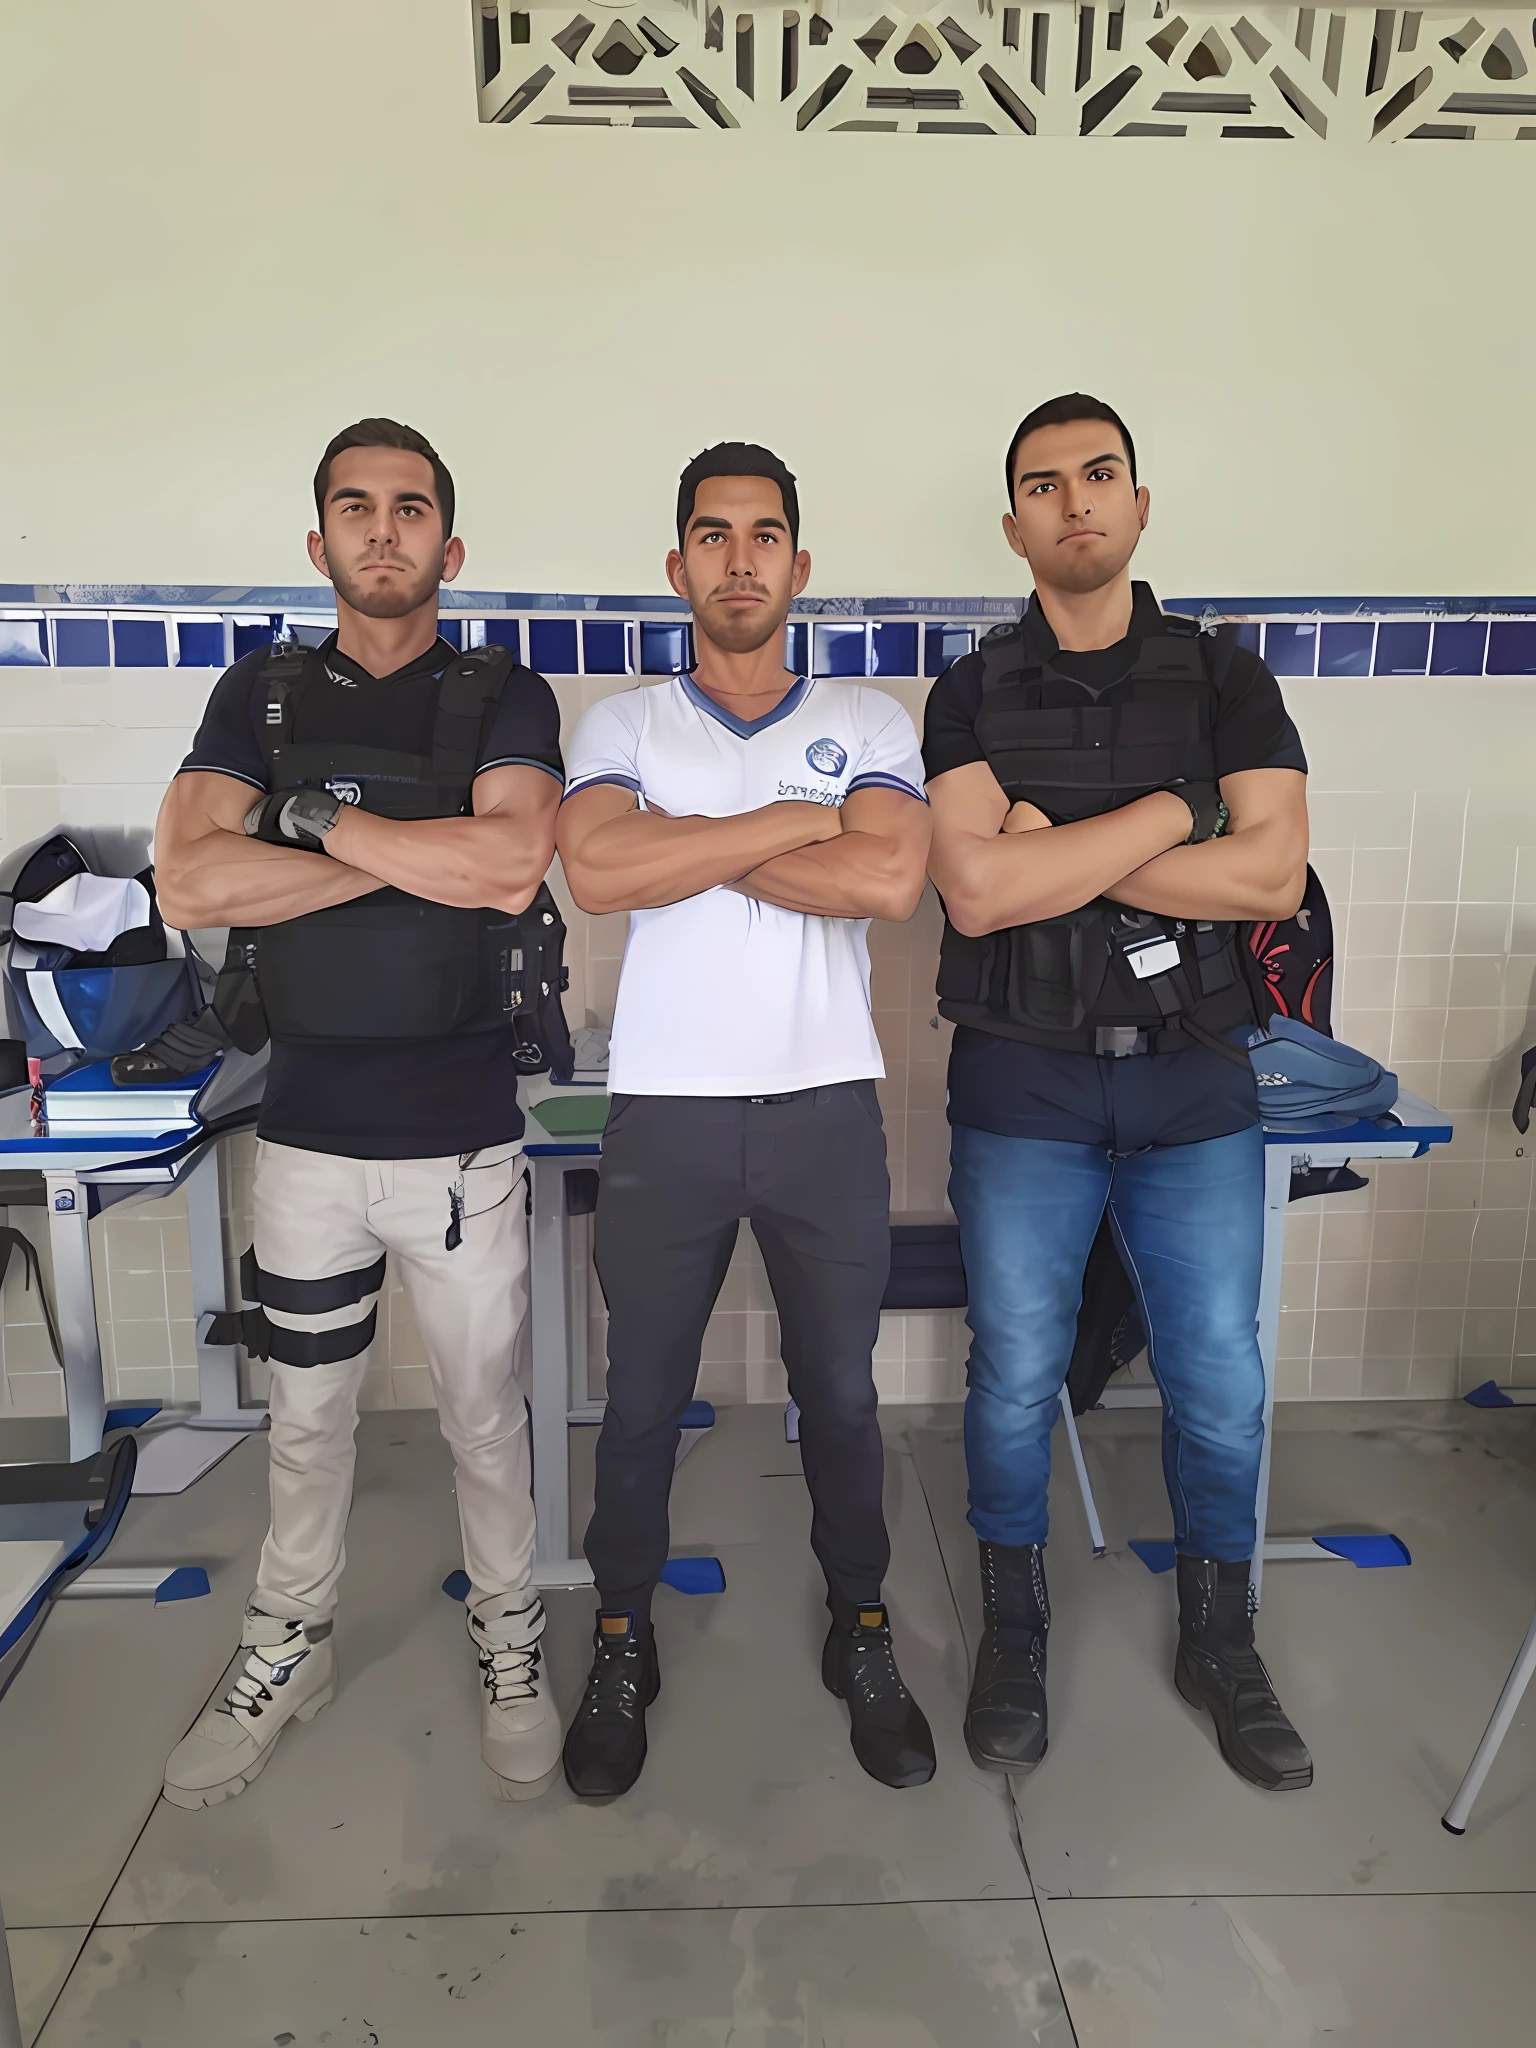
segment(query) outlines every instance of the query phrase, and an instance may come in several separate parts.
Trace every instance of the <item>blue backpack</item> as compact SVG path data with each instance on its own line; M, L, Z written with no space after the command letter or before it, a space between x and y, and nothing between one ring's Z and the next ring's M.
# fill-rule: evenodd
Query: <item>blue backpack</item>
M1367 1054L1331 1038L1295 1018L1275 1014L1266 1029L1254 1027L1239 1042L1245 1043L1258 1085L1260 1112L1266 1126L1283 1130L1346 1126L1387 1113L1398 1099L1398 1077Z

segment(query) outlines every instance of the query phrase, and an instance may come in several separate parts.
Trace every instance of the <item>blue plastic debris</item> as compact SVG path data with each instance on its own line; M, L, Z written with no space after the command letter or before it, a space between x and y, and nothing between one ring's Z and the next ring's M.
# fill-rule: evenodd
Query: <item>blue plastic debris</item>
M108 1407L103 1426L105 1431L139 1428L161 1412L161 1403L142 1405L124 1405Z
M198 1598L210 1594L210 1584L206 1568L193 1566L175 1568L160 1585L155 1594L155 1605Z
M1466 1394L1465 1399L1467 1403L1479 1408L1490 1409L1504 1408L1516 1405L1507 1393L1500 1389L1491 1378Z
M442 1583L442 1592L455 1601L464 1602L467 1598L472 1584L467 1573L461 1569L456 1569L449 1574Z
M716 1557L681 1557L667 1560L660 1574L661 1581L679 1592L690 1595L717 1594L725 1590L726 1583L722 1565Z
M1140 1540L1132 1539L1129 1546L1153 1574L1163 1574L1173 1569L1176 1561L1176 1550L1173 1540Z
M1408 1547L1393 1534L1358 1534L1338 1536L1318 1536L1313 1539L1320 1548L1349 1561L1361 1570L1409 1566L1413 1562Z

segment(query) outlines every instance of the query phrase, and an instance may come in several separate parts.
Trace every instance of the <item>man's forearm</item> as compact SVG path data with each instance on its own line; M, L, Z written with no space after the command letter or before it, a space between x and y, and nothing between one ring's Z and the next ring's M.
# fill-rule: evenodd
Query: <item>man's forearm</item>
M224 925L259 926L275 924L369 894L382 887L381 878L320 854L279 847L228 830L215 830L195 838L175 860L156 859L157 900L165 919L178 930Z
M814 807L801 803L782 803L727 817L670 817L655 811L630 810L589 830L575 843L560 837L559 844L566 879L579 906L600 913L660 907L735 881L774 858L814 844L828 834L828 819L808 816Z
M848 918L876 917L901 923L913 916L926 878L921 858L875 835L854 831L815 846L801 848L764 862L732 884L740 893L785 909L815 915Z
M1187 919L1234 920L1289 917L1298 909L1306 885L1306 854L1304 845L1298 858L1290 836L1262 825L1232 835L1166 851L1102 890L1106 897L1141 910Z
M325 853L420 898L448 905L476 908L486 906L517 912L528 906L552 858L546 840L512 818L495 815L405 821L390 819L350 806L343 808L326 838Z
M1190 810L1182 799L1167 792L1156 792L1113 811L1078 822L1024 831L1002 831L991 837L957 838L934 864L934 878L956 929L975 936L1055 916L1081 907L1158 856L1164 856L1190 829Z

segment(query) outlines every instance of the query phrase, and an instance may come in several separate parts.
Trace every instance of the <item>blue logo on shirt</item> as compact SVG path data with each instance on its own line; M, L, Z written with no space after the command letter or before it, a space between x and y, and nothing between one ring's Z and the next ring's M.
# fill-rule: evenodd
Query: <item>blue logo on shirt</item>
M821 738L811 743L806 750L807 763L819 773L833 777L841 775L847 763L847 751L831 738Z

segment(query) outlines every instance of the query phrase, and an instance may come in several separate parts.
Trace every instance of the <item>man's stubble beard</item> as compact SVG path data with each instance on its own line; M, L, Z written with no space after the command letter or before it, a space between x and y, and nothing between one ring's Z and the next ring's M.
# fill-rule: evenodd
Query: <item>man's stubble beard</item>
M383 619L403 617L421 608L431 601L441 582L442 557L433 569L410 581L393 575L375 580L356 578L349 572L339 572L332 565L331 580L338 594L350 608L365 617Z
M783 633L787 617L769 617L767 621L756 611L741 615L726 611L696 609L694 615L696 628L714 645L725 652L736 653L756 652Z

